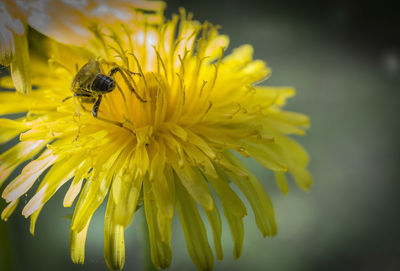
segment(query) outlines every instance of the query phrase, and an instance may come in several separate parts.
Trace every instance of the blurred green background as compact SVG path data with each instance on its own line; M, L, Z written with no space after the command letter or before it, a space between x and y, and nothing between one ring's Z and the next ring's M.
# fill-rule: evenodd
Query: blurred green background
M399 151L400 61L399 30L396 26L400 10L395 1L364 2L330 1L300 1L216 1L205 0L196 2L168 1L167 14L173 14L181 6L194 13L196 19L222 25L221 32L231 37L230 50L247 42L255 47L255 58L266 60L272 70L272 77L262 84L275 86L288 85L297 87L297 96L288 101L287 109L304 113L311 117L312 126L306 137L296 137L307 149L311 157L310 170L315 179L310 193L301 192L292 182L288 196L281 195L273 181L272 174L252 161L248 161L251 168L262 181L274 204L279 230L278 236L264 239L256 227L252 213L245 218L245 236L243 253L240 259L234 260L232 256L232 244L227 223L223 224L224 260L215 262L215 270L400 270L400 218ZM0 271L7 261L16 270L107 270L103 257L103 229L104 207L95 214L90 226L86 247L86 257L84 266L75 265L70 261L68 241L69 221L62 217L72 213L71 209L62 208L62 199L68 186L62 188L46 206L39 217L34 238L29 233L29 222L20 215L21 206L7 223L0 222L1 241L0 246ZM136 215L134 223L126 230L126 259L125 270L142 270L142 215ZM196 270L188 255L181 228L177 219L173 228L173 262L170 270Z

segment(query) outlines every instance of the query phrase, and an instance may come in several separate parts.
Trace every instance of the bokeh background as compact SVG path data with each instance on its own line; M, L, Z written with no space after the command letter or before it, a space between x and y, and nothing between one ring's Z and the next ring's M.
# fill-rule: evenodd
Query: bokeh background
M266 60L272 70L272 76L262 84L296 86L297 96L289 101L287 108L310 115L312 126L306 137L296 137L306 148L311 156L310 170L314 178L314 185L309 193L302 192L291 182L289 195L283 196L277 189L271 173L251 161L246 161L263 183L274 203L279 229L278 236L264 239L256 227L251 211L245 219L245 236L243 253L240 259L234 260L232 256L232 244L228 227L225 222L223 236L224 260L215 262L215 270L400 270L400 241L399 128L400 84L399 7L395 1L254 1L205 0L192 2L168 1L167 14L177 13L179 5L194 13L196 19L221 25L221 32L231 37L229 50L247 42L255 47L255 58ZM18 210L6 223L0 221L0 270L37 270L107 270L103 257L103 227L104 207L95 214L89 229L84 267L70 262L68 242L69 220L63 217L72 213L71 209L62 208L62 199L68 187L63 187L46 206L39 217L34 238L29 233L29 221L24 219ZM126 233L126 259L125 270L143 270L142 230L143 222L139 213ZM196 270L188 255L179 222L175 221L173 229L173 262L170 270Z

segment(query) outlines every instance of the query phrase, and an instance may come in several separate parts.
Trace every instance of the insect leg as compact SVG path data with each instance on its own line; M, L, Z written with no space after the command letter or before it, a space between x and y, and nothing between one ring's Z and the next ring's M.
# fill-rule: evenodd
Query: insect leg
M73 95L68 97L64 99L63 98L63 103L64 102L69 99L72 98L77 111L76 115L78 116L78 119L80 119L80 115L81 115L78 105L76 102L75 97L92 97L91 95L79 93L74 93ZM79 137L80 133L81 125L79 121L78 131L77 135L74 140L75 141L77 141ZM84 107L82 103L80 103L82 107L85 111L89 111Z
M62 100L62 102L64 102L70 99L70 98L79 97L92 97L92 95L84 94L80 94L74 93L74 95L67 97ZM87 110L81 103L82 108L86 111L90 111L88 110ZM74 103L76 107L77 105L75 99L74 98ZM79 108L78 111L79 113Z
M92 115L96 118L103 121L111 123L120 127L123 127L123 124L119 122L103 118L99 116L98 117L98 112L100 104L102 99L102 95L99 95L93 107L92 111Z
M109 75L110 77L114 75L116 72L121 71L121 68L117 66L110 70ZM126 69L124 69L125 72L129 72L129 73L134 75L141 76L141 74L139 73L133 72Z
M79 108L79 107L76 101L75 96L71 96L73 97L73 101L76 108L78 117L81 115Z
M81 124L79 124L78 127L78 131L76 136L74 140L72 141L77 141L79 137L81 128Z
M93 98L93 95L87 94L78 93L74 93L74 95L72 96L79 97L84 97ZM83 111L90 112L90 110L85 107L81 101L80 103L81 107L85 110Z
M102 99L102 95L99 95L93 107L92 111L92 115L95 117L97 117L100 104Z
M111 78L116 72L120 71L120 68L119 67L114 67L114 68L110 70L109 75Z
M81 114L77 103L76 102L75 96L76 97L92 97L92 95L79 93L74 93L72 97L77 111L78 112L78 116L82 115ZM80 103L82 107L85 111L90 111L86 109L82 104L83 103Z
M110 77L116 73L117 72L119 72L123 78L124 80L131 92L133 92L138 99L142 102L147 102L147 100L146 100L139 95L129 81L123 70L118 67L114 67L110 72L109 75Z
M74 96L70 96L65 98L61 101L64 102L73 97Z

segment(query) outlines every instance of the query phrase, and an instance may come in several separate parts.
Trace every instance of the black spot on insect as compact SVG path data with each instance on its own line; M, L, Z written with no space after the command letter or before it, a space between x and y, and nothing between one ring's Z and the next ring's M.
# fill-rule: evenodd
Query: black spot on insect
M71 90L73 95L64 99L63 102L69 99L69 98L78 97L84 110L85 108L82 103L93 103L92 115L97 118L117 125L123 127L122 123L117 122L112 120L108 120L100 117L98 115L99 108L102 100L102 96L113 91L116 87L116 83L112 76L119 71L123 79L129 88L141 102L147 102L140 96L139 96L127 78L125 73L138 74L127 70L122 71L119 67L112 68L107 75L101 73L99 61L91 59L80 69L78 70L71 83Z
M71 90L74 94L74 95L63 100L64 101L72 97L79 97L81 102L86 103L94 103L92 111L93 116L97 117L100 104L102 99L102 95L110 92L114 90L116 86L115 80L111 77L120 69L117 67L113 68L109 73L109 75L105 75L101 73L100 66L99 62L93 59L91 59L80 69L74 77L71 84Z

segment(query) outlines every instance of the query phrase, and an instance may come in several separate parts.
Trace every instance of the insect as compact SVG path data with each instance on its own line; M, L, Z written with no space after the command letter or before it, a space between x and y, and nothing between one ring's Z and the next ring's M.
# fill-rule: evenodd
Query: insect
M122 126L121 123L101 118L98 115L99 108L102 100L102 96L113 91L116 87L116 83L112 77L116 72L120 72L124 80L127 84L129 88L142 103L147 101L138 95L133 87L132 87L125 74L118 66L111 69L107 76L101 73L99 61L91 59L81 68L80 68L74 77L71 84L71 90L73 95L64 99L63 102L70 98L79 97L81 102L82 107L85 108L82 103L94 103L92 110L92 115L96 118L103 120Z

